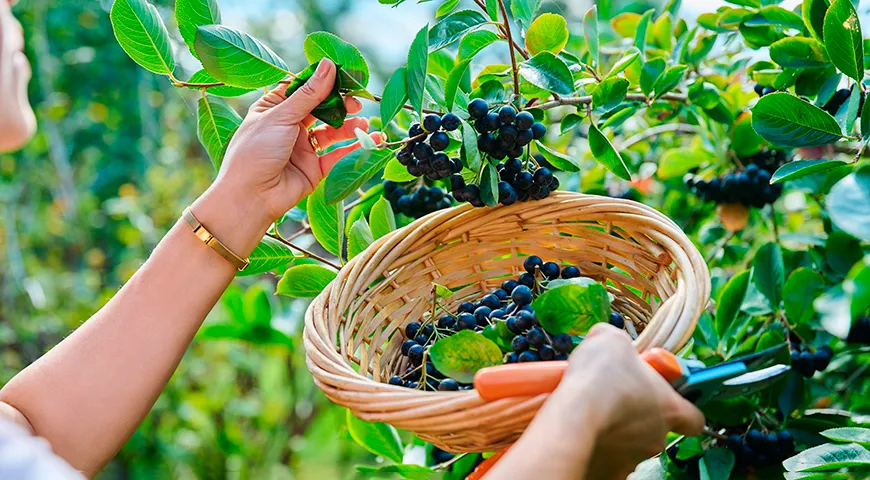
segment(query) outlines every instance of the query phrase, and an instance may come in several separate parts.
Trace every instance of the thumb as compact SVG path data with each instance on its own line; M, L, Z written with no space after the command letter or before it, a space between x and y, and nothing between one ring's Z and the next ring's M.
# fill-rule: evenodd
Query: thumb
M336 77L336 66L330 59L324 58L320 62L313 76L295 92L274 109L276 116L280 117L282 121L292 125L302 121L332 92Z

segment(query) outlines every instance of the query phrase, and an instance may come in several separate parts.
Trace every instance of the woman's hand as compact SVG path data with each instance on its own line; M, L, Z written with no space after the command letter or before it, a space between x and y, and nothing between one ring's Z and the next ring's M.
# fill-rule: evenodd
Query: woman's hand
M287 86L282 86L268 93L251 106L245 119L229 144L219 175L213 186L193 208L194 213L219 239L242 255L248 254L271 223L312 192L338 160L359 147L359 143L337 149L319 156L309 141L309 128L317 120L309 113L331 93L336 77L336 67L332 61L323 59L311 79L288 98L283 94ZM355 129L368 130L368 119L356 117L347 119L343 126L337 129L326 125L316 127L310 131L321 148L325 149L339 142L355 138ZM349 113L358 113L362 106L356 98L346 98L345 103ZM235 219L226 220L226 215L238 211ZM231 237L245 235L242 242ZM371 136L377 142L381 141L377 133ZM259 233L243 234L248 230Z
M651 367L641 360L626 334L604 323L593 328L570 358L569 368L559 386L544 405L524 434L486 478L526 478L517 472L529 467L539 478L566 479L589 478L625 479L641 461L661 452L665 445L666 434L670 431L691 435L700 434L704 426L704 417L696 407L684 399Z

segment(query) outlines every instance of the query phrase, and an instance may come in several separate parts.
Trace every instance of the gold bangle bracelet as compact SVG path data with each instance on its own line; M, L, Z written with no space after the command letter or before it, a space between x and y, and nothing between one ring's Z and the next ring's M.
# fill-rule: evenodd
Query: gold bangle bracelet
M204 243L215 251L234 266L239 271L243 271L249 264L249 259L244 259L234 253L208 231L196 218L188 207L183 212L182 216L192 229L194 234Z

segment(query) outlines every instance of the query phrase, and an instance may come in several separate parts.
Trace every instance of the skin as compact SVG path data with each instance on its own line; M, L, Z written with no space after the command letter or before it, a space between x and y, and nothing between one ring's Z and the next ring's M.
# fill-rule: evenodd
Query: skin
M556 391L552 394L522 436L484 478L490 480L525 478L567 479L625 479L640 462L659 453L664 449L666 436L669 431L690 435L700 435L705 424L703 414L693 405L684 399L651 367L641 360L625 333L609 325L599 323L589 334L571 356L568 370Z
M0 417L48 440L56 454L89 477L94 477L131 436L165 387L202 322L236 274L232 265L196 238L182 219L173 226L143 266L112 300L68 337L0 389ZM677 395L663 379L639 359L625 335L607 326L596 327L572 356L570 371L519 441L490 472L486 479L541 478L624 478L638 462L661 451L668 430L697 435L704 424L700 412ZM200 221L233 252L247 257L273 222L312 191L339 159L360 145L354 144L318 156L307 139L309 130L323 149L354 137L355 128L368 129L366 118L349 118L343 127L314 126L310 111L328 95L335 80L335 64L325 59L311 80L287 99L282 87L267 94L254 104L230 144L217 179L190 208ZM25 93L29 74L20 27L4 1L0 0L0 151L20 149L34 133L36 122ZM345 100L349 113L358 113L362 105L350 97Z

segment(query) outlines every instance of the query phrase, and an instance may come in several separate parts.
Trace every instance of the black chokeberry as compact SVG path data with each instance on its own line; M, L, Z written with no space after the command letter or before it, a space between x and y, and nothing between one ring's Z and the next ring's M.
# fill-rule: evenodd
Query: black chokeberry
M517 112L513 107L509 106L503 106L499 111L499 118L503 124L513 124L517 117Z
M417 381L408 381L410 382L406 382L405 386L408 388L413 389L419 389L420 385Z
M530 304L532 300L532 293L529 287L524 285L520 285L514 289L511 295L512 300L516 305L521 306Z
M400 376L396 375L392 376L391 376L388 382L391 385L398 386L402 386L404 385L404 381Z
M756 94L760 97L763 95L764 86L760 84L756 83L754 86L754 90Z
M525 111L517 114L515 119L515 123L518 129L523 130L530 130L535 122L534 116L530 113Z
M499 308L498 309L492 310L492 311L489 316L489 320L493 321L497 319L503 319L505 318L507 314L506 313L503 309Z
M519 130L515 141L517 146L520 148L530 144L534 139L534 132L530 129L526 129L524 130Z
M450 315L441 316L437 322L437 327L440 329L453 329L456 325L456 318Z
M609 319L609 323L613 326L620 329L625 329L625 319L620 313L616 312L612 312Z
M431 338L421 333L420 333L415 337L414 341L420 345L425 346L429 344Z
M410 128L408 132L408 134L409 138L413 138L422 135L426 133L423 129L423 127L418 123L414 123Z
M746 443L751 447L755 449L760 449L764 448L765 436L758 430L754 429L750 429L747 433L745 437Z
M428 144L424 143L420 143L415 146L413 152L415 157L419 160L427 160L431 158L434 154L434 149Z
M562 269L561 278L566 279L577 278L581 276L581 273L578 267L574 266L567 266Z
M813 365L815 370L819 371L823 371L827 369L830 363L832 356L829 347L822 347L816 351L813 355Z
M509 364L518 362L518 357L517 353L514 352L510 352L504 355L504 363Z
M518 136L519 132L515 126L509 124L507 125L502 125L499 130L498 138L500 142L500 146L506 150L510 150L513 148Z
M870 317L864 316L860 317L851 325L849 333L846 339L846 343L863 344L870 344Z
M402 355L407 356L410 349L412 347L418 343L416 341L412 339L408 339L403 342L401 347L401 351Z
M450 378L446 378L439 383L438 390L441 391L459 391L459 385L456 380Z
M421 327L420 323L416 322L410 322L405 328L405 334L408 339L412 339L416 337Z
M554 262L545 262L541 268L542 274L549 280L554 280L559 278L560 273L560 269L559 265Z
M533 179L534 183L541 186L549 186L552 180L553 176L550 170L545 167L541 167L534 172Z
M453 131L459 128L460 124L460 118L452 113L446 113L441 119L441 127L446 131Z
M533 124L531 129L533 133L533 137L535 140L539 140L545 137L547 131L546 127L543 123L537 122Z
M806 350L801 352L799 356L799 360L798 369L799 373L805 377L809 378L813 376L815 372L814 361L813 355L810 351Z
M458 313L472 313L474 309L473 304L470 302L463 302L459 305L458 309Z
M424 347L418 344L414 346L409 349L408 357L410 361L413 366L421 366L424 352Z
M518 335L513 338L511 343L511 347L516 353L520 353L525 351L529 349L529 343L527 340L526 336Z
M553 360L556 354L555 350L549 345L544 345L538 348L538 353L542 360L547 361Z
M525 337L529 345L539 348L544 345L547 341L547 337L543 330L538 327L534 327L527 333Z
M534 326L534 316L529 312L525 310L522 310L516 314L516 324L520 331L524 331L528 330Z
M482 125L484 129L488 132L492 132L498 130L501 125L501 121L497 113L488 113L482 120Z
M518 283L525 286L529 288L534 288L535 284L536 284L535 279L533 275L528 273L522 273L518 279Z
M493 310L500 308L501 304L499 297L492 293L490 293L481 298L481 305L488 307Z
M506 280L502 283L501 288L507 295L510 295L514 289L518 284L517 280L511 279L507 279L509 280Z
M571 336L563 333L553 336L552 341L553 348L559 353L564 353L566 354L570 352L573 346L573 342Z
M526 190L530 188L533 184L533 177L531 173L527 172L521 172L517 174L514 185L518 190Z
M472 330L476 328L477 324L477 320L474 314L463 312L458 315L457 324L457 328L460 330Z
M477 321L477 325L483 327L489 325L489 317L492 311L489 307L484 306L480 306L475 310L474 315Z
M508 296L507 292L501 288L497 288L490 293L494 295L501 301L499 302L507 300Z
M435 114L430 114L425 117L423 121L423 127L426 131L431 133L436 132L441 128L442 120L440 116Z
M777 90L772 87L764 87L762 90L762 96L765 95L776 92L776 91Z
M518 335L523 333L523 329L520 328L517 324L517 317L509 317L506 321L506 326L510 332L514 333Z
M430 146L436 151L442 151L446 149L449 145L450 141L450 137L444 132L436 132L431 135L429 142Z
M518 355L518 362L522 363L531 362L535 362L540 360L540 357L537 352L527 350Z
M504 181L500 181L498 184L498 199L501 204L508 206L513 204L518 200L518 195L515 189L508 182Z
M533 275L537 274L537 270L541 268L544 263L542 259L538 256L533 255L528 257L524 260L523 265L525 271Z
M487 103L482 99L474 99L469 103L468 108L468 112L471 118L476 119L482 118L487 115L489 111L489 107Z

